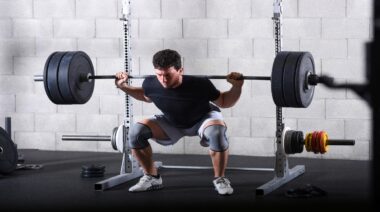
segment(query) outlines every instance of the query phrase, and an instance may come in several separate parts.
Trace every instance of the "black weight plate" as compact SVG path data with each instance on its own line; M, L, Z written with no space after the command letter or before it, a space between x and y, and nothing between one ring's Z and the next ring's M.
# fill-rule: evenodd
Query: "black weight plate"
M290 130L286 131L284 138L284 149L286 154L292 154L292 138L293 130Z
M0 174L9 174L13 172L16 169L18 156L17 149L10 137L4 129L0 127Z
M292 152L293 154L297 153L298 143L298 132L296 131L295 130L292 134L292 139L291 137L292 143L291 141L292 145Z
M286 107L300 107L297 103L295 91L296 86L295 85L296 72L299 56L302 54L299 52L289 52L289 54L286 60L284 69L283 80L283 90L285 103Z
M298 144L297 153L302 153L304 148L304 136L302 131L298 131L298 136L297 140L299 142L297 142Z
M316 86L307 86L307 81L308 73L313 74L315 74L315 69L314 60L310 52L304 52L300 55L299 62L297 68L295 83L296 87L295 91L297 103L300 107L307 108L311 103L313 98L314 92L314 87Z
M82 171L103 171L105 170L105 166L103 165L97 165L91 164L93 165L83 165L82 167Z
M283 93L283 75L286 58L288 57L289 53L290 52L279 52L276 56L273 64L271 78L271 85L272 97L275 104L280 107L284 107L286 106Z
M91 60L87 54L78 50L77 52L68 52L63 58L60 67L63 67L59 74L60 78L60 83L59 85L64 98L67 98L67 101L71 103L68 104L83 104L87 102L91 98L94 88L94 80L88 81L81 81L82 77L89 75L94 75L94 69Z
M103 172L102 174L81 174L81 177L84 178L90 178L103 177L104 176Z
M59 69L59 65L63 56L64 56L65 52L53 52L49 57L45 64L44 76L44 80L45 90L47 94L47 95L52 102L56 104L65 104L65 102L63 98L59 89L59 75L58 77Z

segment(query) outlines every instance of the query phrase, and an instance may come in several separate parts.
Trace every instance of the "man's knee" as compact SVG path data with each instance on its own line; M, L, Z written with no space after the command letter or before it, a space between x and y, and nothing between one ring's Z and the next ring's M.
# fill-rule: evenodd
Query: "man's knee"
M203 133L204 138L207 142L209 145L211 150L214 151L218 152L222 152L228 149L229 145L226 135L226 131L227 129L225 126L221 125L211 125L207 127L206 127Z
M151 129L145 125L140 123L135 123L130 130L128 139L130 148L137 149L141 149L146 147L150 145L149 144L148 139L153 137Z

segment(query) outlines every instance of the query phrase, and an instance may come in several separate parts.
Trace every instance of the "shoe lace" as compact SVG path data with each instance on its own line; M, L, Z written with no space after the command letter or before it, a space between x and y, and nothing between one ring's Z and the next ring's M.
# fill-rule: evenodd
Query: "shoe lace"
M220 184L221 187L228 187L230 186L230 182L227 178L223 177L221 177L217 179L216 184Z

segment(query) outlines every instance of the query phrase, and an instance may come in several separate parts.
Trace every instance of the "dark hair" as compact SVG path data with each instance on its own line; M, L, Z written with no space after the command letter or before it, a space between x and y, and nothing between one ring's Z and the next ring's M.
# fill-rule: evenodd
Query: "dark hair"
M155 69L158 69L169 68L173 66L176 70L178 70L182 67L181 62L181 57L179 53L177 51L169 49L165 49L165 50L158 51L158 52L154 54L153 59L153 65Z

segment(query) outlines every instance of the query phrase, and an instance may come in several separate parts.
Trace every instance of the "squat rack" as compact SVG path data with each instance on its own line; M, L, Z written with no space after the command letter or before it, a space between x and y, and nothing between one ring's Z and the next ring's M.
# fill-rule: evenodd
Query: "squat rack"
M282 107L276 107L276 143L275 168L257 168L235 167L226 167L227 170L260 171L274 171L275 175L272 180L261 186L256 189L256 195L265 195L292 180L305 172L305 165L299 165L291 169L289 167L287 156L285 153L282 139L284 134L288 128L285 129L282 114ZM142 176L143 173L137 161L132 155L127 141L129 129L133 120L133 115L132 111L133 105L132 99L129 95L125 94L125 113L124 122L122 126L123 135L123 142L124 146L122 163L119 175L95 183L95 190L105 190ZM132 74L131 63L131 48L130 44L131 36L131 0L122 0L122 18L119 20L123 21L124 33L124 44L125 70L128 74ZM273 6L274 12L273 17L275 36L275 52L276 54L281 51L282 45L282 0L274 0ZM212 167L202 166L186 166L164 165L161 161L156 161L154 165L158 168L191 169L212 169ZM128 79L128 85L131 85L133 79Z

